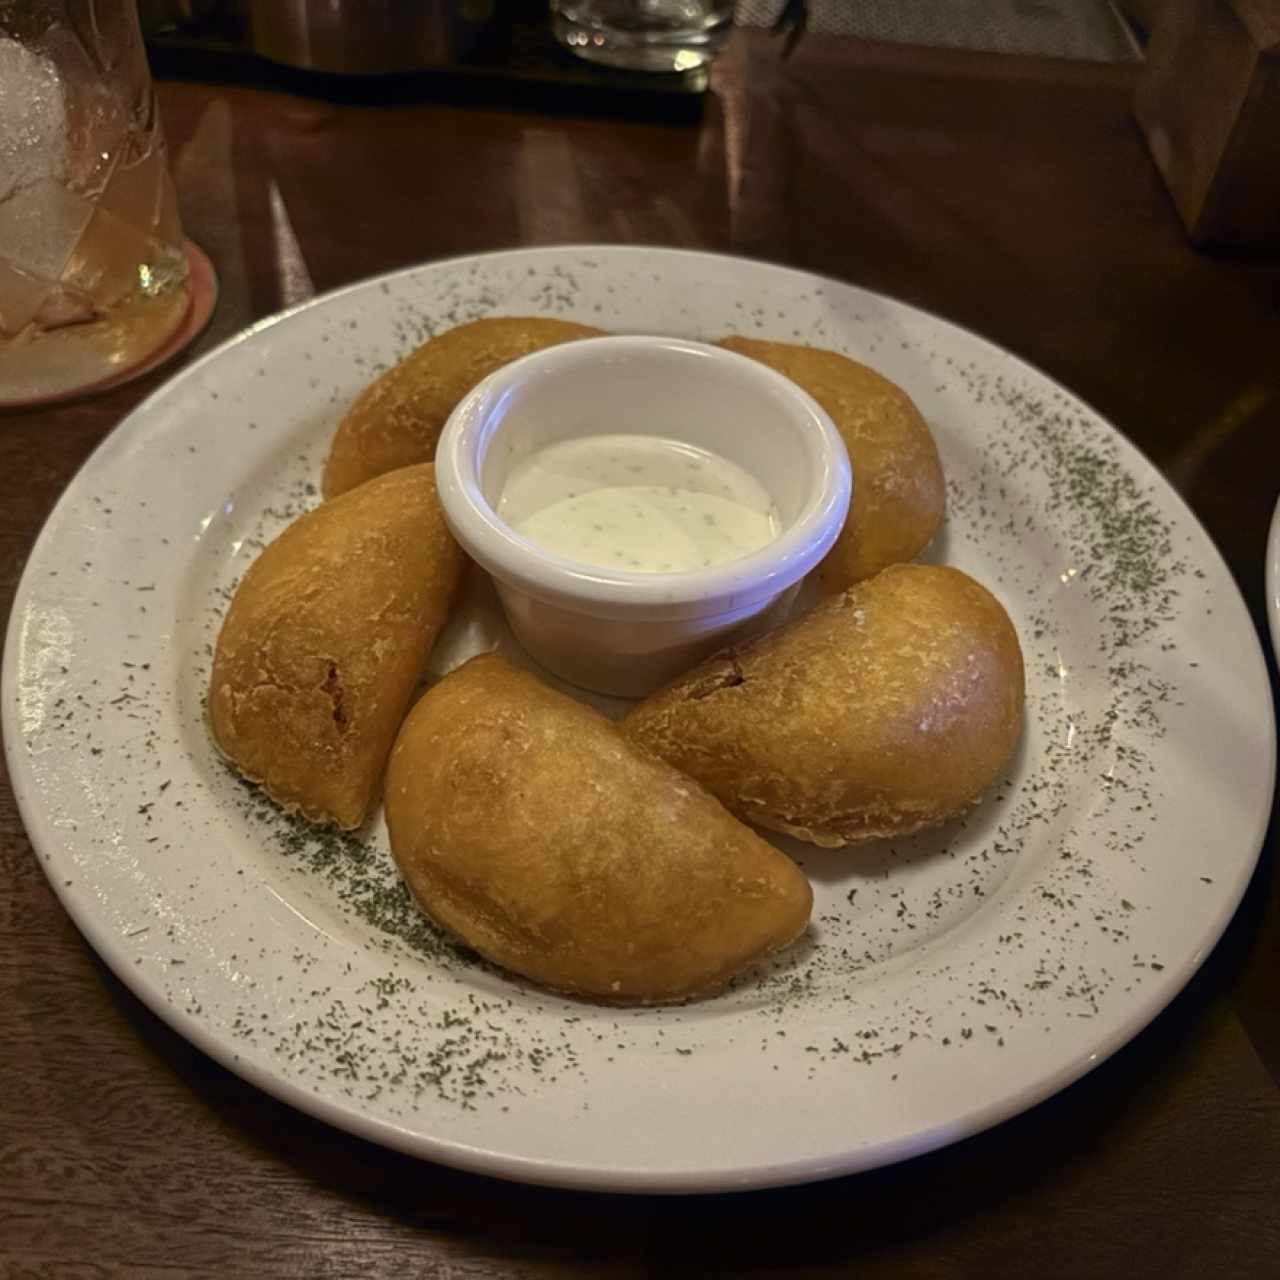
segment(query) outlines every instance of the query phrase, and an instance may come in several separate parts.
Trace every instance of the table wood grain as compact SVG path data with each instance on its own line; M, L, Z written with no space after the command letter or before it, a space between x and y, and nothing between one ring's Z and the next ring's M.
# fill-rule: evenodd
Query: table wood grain
M1264 545L1280 478L1280 261L1193 253L1129 112L1137 69L812 39L786 64L763 35L741 36L721 63L700 125L670 125L435 104L337 105L260 90L166 82L160 94L186 225L221 273L221 305L193 356L282 306L378 272L450 254L561 242L646 243L733 252L807 268L886 292L969 326L1032 361L1092 404L1152 458L1206 524L1264 630ZM611 1197L520 1187L451 1171L379 1149L286 1108L206 1059L129 995L83 942L43 879L6 782L0 797L0 1273L13 1277L338 1276L542 1277L749 1274L899 1277L1275 1274L1280 1252L1280 904L1270 835L1257 876L1224 939L1183 994L1131 1044L1061 1095L987 1133L900 1166L807 1188L685 1199ZM0 582L6 613L34 537L68 479L121 417L178 365L108 394L45 412L0 417Z

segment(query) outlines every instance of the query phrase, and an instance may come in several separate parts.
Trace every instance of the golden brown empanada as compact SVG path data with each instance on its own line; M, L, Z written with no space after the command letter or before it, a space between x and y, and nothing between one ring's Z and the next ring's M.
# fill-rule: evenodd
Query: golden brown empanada
M433 460L440 431L456 404L484 377L520 356L576 339L603 336L602 330L571 322L542 317L492 317L469 322L435 336L369 385L354 401L338 427L324 471L323 490L327 497L336 496L375 476L400 467Z
M238 587L217 641L208 702L211 729L217 745L236 767L284 806L300 810L309 819L353 829L363 821L375 795L380 775L434 640L444 622L461 574L463 556L444 524L436 492L433 466L429 463L389 473L319 507L295 521L259 555Z
M615 1003L679 1001L714 989L755 960L786 946L804 930L811 907L811 889L794 863L737 821L696 783L628 743L607 718L491 654L472 659L429 691L410 713L388 763L385 802L393 855L410 889L425 911L488 959L549 987Z
M1024 671L1017 635L1001 604L985 589L958 569L900 564L826 601L797 621L708 660L636 706L621 723L626 736L700 781L733 812L752 822L826 847L909 833L941 823L973 805L998 777L1018 744L1023 717Z
M768 364L808 392L830 416L846 445L855 479L849 517L838 540L815 572L822 587L833 592L870 577L891 564L910 560L928 545L941 525L945 508L945 483L937 449L926 423L905 391L873 370L842 355L816 348L730 336L718 345Z

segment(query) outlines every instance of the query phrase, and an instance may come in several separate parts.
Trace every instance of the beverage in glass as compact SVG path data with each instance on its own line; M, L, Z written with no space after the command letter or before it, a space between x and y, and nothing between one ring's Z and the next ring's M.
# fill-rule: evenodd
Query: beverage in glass
M180 324L190 303L185 244L134 0L0 0L0 405L44 401L112 380L157 352Z

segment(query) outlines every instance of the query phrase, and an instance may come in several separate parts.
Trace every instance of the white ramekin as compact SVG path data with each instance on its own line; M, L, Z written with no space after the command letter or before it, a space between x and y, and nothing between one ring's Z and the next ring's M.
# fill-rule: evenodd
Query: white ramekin
M681 672L750 623L756 627L781 621L802 578L828 551L846 519L852 486L848 454L830 419L811 397L765 365L710 345L662 337L621 336L574 341L516 360L479 383L456 407L441 434L436 457L437 482L446 520L463 549L492 576L514 636L534 658L559 677L587 689L620 696L639 697ZM667 436L713 451L755 474L775 501L783 527L779 537L753 554L709 568L677 573L618 571L580 564L548 552L518 534L495 514L510 468L532 452L568 438L620 433Z

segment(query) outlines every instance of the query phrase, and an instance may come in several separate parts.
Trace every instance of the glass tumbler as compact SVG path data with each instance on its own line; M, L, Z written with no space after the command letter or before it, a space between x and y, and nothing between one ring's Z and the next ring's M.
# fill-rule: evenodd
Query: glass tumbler
M734 0L551 0L553 31L562 45L586 60L625 69L658 72L685 72L704 67L715 57L729 36L734 16Z
M134 0L0 0L0 405L40 403L115 380L162 349L183 320L190 302L187 254Z

